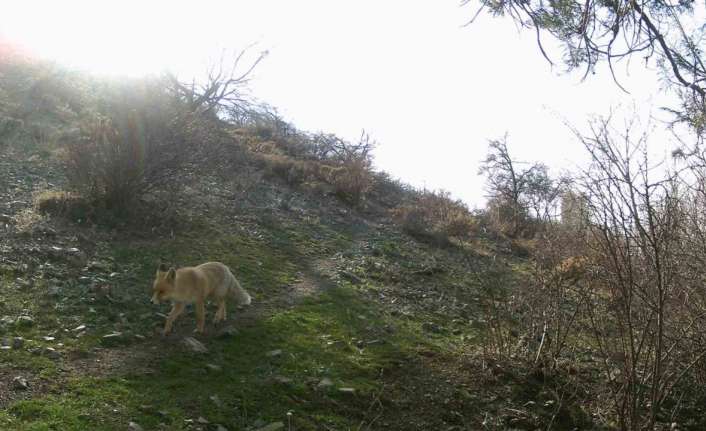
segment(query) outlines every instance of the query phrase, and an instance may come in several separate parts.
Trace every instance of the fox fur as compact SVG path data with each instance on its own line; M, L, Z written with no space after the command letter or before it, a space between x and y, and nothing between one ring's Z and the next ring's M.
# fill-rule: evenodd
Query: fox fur
M212 300L218 304L218 308L214 318L214 324L226 319L226 300L229 296L235 299L238 305L251 305L251 296L245 291L227 266L218 262L208 262L195 267L185 267L177 269L173 267L167 269L166 265L162 264L158 268L153 285L153 292L152 301L155 305L165 301L172 301L172 309L167 318L163 332L164 336L171 331L174 322L184 310L186 304L195 304L197 325L196 332L204 333L205 319L205 304L207 300Z

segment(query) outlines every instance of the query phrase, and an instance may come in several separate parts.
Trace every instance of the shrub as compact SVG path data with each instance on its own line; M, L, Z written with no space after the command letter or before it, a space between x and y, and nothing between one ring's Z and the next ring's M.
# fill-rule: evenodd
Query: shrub
M85 115L78 128L64 137L66 170L72 187L91 200L103 203L107 209L121 211L126 209L145 193L158 189L177 187L191 174L193 166L218 162L220 153L226 142L232 142L232 138L226 134L217 118L195 113L183 101L169 93L169 83L161 78L156 80L132 82L107 89L98 104L98 111Z
M469 236L476 226L476 222L465 205L461 201L452 199L449 193L444 191L435 192L423 191L411 202L397 207L392 211L393 217L400 226L408 233L419 238L434 239L435 242L447 242L449 237L465 238Z

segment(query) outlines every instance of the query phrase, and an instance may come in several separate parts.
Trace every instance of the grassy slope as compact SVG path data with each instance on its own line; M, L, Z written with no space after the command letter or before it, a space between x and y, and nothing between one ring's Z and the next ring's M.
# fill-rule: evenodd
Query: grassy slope
M479 265L486 260L470 250L443 250L417 243L392 227L365 221L327 198L320 201L299 195L299 208L279 210L272 201L262 207L232 209L224 202L184 204L180 217L187 221L175 233L153 234L146 228L137 234L127 227L117 231L76 226L59 220L39 219L12 238L15 260L2 267L2 314L12 319L2 327L7 337L23 336L26 340L23 349L0 352L6 382L15 375L27 376L33 391L27 394L7 388L13 394L0 419L0 429L43 430L125 429L130 420L148 429L208 429L197 421L201 417L231 429L249 429L280 421L298 429L404 429L433 426L476 427L484 417L472 393L472 372L459 377L460 358L473 347L474 331L469 322L472 310L446 307L455 298L472 303L477 282L461 264L470 258ZM229 324L238 329L235 335L219 337L217 327L201 339L211 352L205 355L187 352L179 342L195 325L191 312L179 321L177 334L164 340L155 333L164 320L147 300L154 266L161 257L186 265L216 259L230 265L256 300L251 308L241 313L231 309ZM46 172L35 159L12 160L18 185L29 172ZM51 247L85 249L87 264L74 265L60 253L54 257ZM23 313L34 318L32 326L10 321ZM101 337L117 331L123 334L117 341L106 344ZM13 210L15 215L31 213L31 201ZM103 297L95 286L110 286L110 297ZM58 349L60 359L47 354L45 347ZM318 386L324 378L331 380L331 387ZM276 194L279 186L261 185ZM205 204L211 215L199 217ZM87 325L86 331L74 331L80 325Z

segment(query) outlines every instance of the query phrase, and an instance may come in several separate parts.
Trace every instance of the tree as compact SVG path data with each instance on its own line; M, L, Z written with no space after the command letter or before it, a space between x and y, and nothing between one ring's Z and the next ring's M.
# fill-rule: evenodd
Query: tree
M513 160L508 151L506 134L502 139L490 140L489 145L489 151L479 170L479 175L486 175L488 195L491 201L491 206L495 206L501 220L508 217L510 225L507 233L513 236L519 234L524 220L531 215L536 219L541 219L545 220L551 218L551 211L559 194L557 184L549 176L547 167L540 163L535 163L527 167L522 167L525 163Z
M539 50L549 62L553 64L541 41L542 32L547 32L563 44L565 51L563 62L571 69L585 67L584 79L600 61L607 61L613 77L620 87L613 71L614 62L637 56L641 61L656 58L663 71L667 82L675 88L684 101L677 118L695 125L701 125L706 95L706 65L703 58L703 42L706 30L693 14L696 2L692 0L681 0L670 2L663 0L612 0L597 2L589 0L479 0L481 6L476 15L486 8L494 15L507 15L521 27L535 30ZM463 0L461 4L468 4L473 0Z

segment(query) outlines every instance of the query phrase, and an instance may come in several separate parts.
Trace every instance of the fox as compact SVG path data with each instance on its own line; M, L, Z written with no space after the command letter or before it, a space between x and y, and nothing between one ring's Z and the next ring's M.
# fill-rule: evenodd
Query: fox
M215 324L226 319L226 300L228 296L233 297L238 305L251 305L251 297L238 281L227 266L219 262L208 262L194 267L185 267L177 269L169 267L162 263L158 267L153 285L152 303L157 305L165 301L171 301L172 308L167 318L162 334L166 335L170 333L174 322L184 310L186 304L195 304L196 317L197 323L196 332L203 333L205 325L205 302L212 299L219 305L213 321Z

